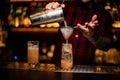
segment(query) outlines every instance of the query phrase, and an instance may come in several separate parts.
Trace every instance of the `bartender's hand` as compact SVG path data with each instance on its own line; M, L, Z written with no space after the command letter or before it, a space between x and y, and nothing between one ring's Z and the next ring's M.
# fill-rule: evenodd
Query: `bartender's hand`
M47 9L54 9L61 6L63 9L65 6L65 4L61 4L57 2L50 2L52 3L48 3L45 7Z
M90 43L93 43L96 47L97 48L102 50L106 50L105 51L109 49L112 41L110 40L113 40L109 37L102 36L98 33L97 32L96 28L98 25L97 15L93 15L93 16L90 22L86 22L84 25L78 24L77 25L85 37L90 41L92 42Z
M93 15L91 21L89 22L85 22L84 26L83 24L82 26L79 22L77 25L85 37L89 38L90 37L94 35L96 33L94 33L96 28L98 25L97 15Z

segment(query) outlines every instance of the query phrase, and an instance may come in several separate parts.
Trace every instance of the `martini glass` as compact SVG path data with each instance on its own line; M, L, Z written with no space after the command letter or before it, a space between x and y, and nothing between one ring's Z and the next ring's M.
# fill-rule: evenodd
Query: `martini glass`
M68 42L68 40L73 32L74 29L70 26L65 26L67 27L61 27L60 29L64 38L66 41L67 44Z

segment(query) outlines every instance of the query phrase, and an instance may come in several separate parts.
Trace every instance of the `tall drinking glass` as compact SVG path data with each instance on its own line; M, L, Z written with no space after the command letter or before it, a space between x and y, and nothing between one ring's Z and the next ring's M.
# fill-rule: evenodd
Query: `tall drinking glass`
M61 63L61 68L64 70L71 70L73 66L73 57L72 48L72 44L69 43L65 44L67 43L63 43L62 46L62 50Z
M31 68L35 68L38 63L39 63L39 41L28 41L28 63L30 67Z

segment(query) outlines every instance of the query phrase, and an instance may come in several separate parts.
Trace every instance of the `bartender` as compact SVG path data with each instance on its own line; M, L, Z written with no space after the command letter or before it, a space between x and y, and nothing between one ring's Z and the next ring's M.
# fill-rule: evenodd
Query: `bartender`
M105 50L105 51L109 49L111 46L112 39L113 35L111 30L112 28L112 23L113 21L111 16L104 8L100 7L96 4L94 0L77 0L73 2L67 2L67 1L63 4L61 4L57 2L51 2L46 5L46 9L51 9L56 8L60 6L62 6L64 13L65 19L67 23L68 26L72 26L72 27L76 26L79 28L75 28L72 34L69 39L69 43L73 44L72 45L73 51L73 61L74 65L90 65L94 64L95 51L97 47L97 49ZM59 34L59 42L57 46L55 47L58 49L56 49L58 53L55 53L54 56L53 60L56 64L60 64L61 56L61 51L62 43L65 43L65 40L62 35L60 31ZM65 26L62 24L61 22L61 26Z

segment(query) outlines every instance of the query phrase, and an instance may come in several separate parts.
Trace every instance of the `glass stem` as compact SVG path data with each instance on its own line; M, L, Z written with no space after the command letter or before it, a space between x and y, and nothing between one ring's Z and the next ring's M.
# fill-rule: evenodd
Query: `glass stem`
M67 45L68 44L68 40L66 40Z

